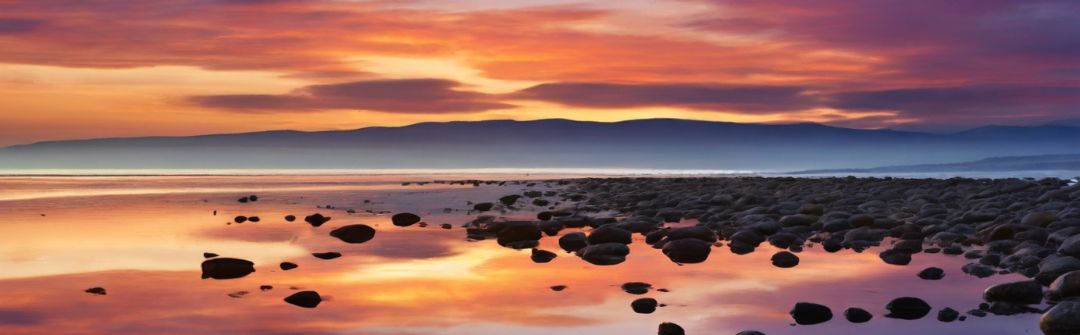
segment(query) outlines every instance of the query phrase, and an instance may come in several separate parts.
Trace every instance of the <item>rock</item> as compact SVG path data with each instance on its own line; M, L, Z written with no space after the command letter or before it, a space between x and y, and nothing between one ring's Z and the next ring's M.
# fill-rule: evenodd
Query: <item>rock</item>
M939 311L937 319L942 322L952 322L958 319L961 314L957 311L948 307Z
M1043 298L1042 285L1033 280L1026 280L1017 282L1003 283L994 285L986 289L983 294L984 300L991 302L1006 302L1018 304L1037 304L1041 303Z
M823 305L805 302L798 302L790 312L790 314L798 325L810 325L817 324L829 321L834 316L828 307Z
M658 335L685 335L685 332L683 328L676 324L667 322L659 324Z
M902 297L893 300L886 305L886 309L890 312L886 317L907 320L914 320L919 319L927 315L931 311L931 306L921 299L912 297Z
M1047 293L1048 299L1056 301L1076 297L1080 297L1080 271L1072 271L1059 276L1056 280L1052 282Z
M1057 250L1059 254L1069 256L1080 256L1080 234L1071 237L1063 241Z
M850 322L855 323L864 323L869 321L874 317L871 313L865 310L860 308L856 308L852 307L845 310L844 313L845 318Z
M552 212L545 211L543 212L539 212L537 215L537 219L544 221L551 220L553 216Z
M890 249L884 251L879 254L879 256L885 263L893 265L908 265L911 261L911 254L906 253Z
M668 242L662 249L663 253L673 262L683 264L703 263L708 257L711 252L712 244L698 239L681 239Z
M298 266L297 264L289 262L281 262L279 266L282 270L286 271L297 268Z
M558 292L565 290L568 287L565 285L554 285L549 288L553 291Z
M203 254L204 259L214 258L219 256L219 255L215 253L205 252Z
M785 227L802 226L808 226L813 224L817 222L819 218L818 216L803 214L796 214L794 215L789 215L782 217L779 221L780 225Z
M305 308L315 308L321 303L322 299L318 293L314 291L302 291L293 294L285 298L284 297L284 301L290 304Z
M519 195L514 194L516 195L510 195L504 196L499 199L499 202L503 204L505 206L510 206L514 205L517 201L519 199L523 196Z
M331 217L325 217L318 213L305 217L305 221L314 227L318 227L331 220Z
M311 253L314 257L322 259L327 260L338 258L342 256L343 255L337 252L324 252L322 253Z
M105 289L101 287L91 287L93 288L86 289L84 292L95 295L106 295L107 293Z
M634 300L631 305L634 312L641 314L651 314L657 309L658 303L655 299L651 298L642 298Z
M547 263L551 261L557 257L555 253L548 251L534 248L532 249L531 258L533 262L538 263Z
M632 242L632 232L617 227L613 225L605 225L595 229L588 235L588 244L616 243L629 244Z
M407 213L399 213L392 216L391 219L393 225L401 227L406 227L421 222L421 217L415 214L405 212Z
M1080 301L1064 301L1051 308L1041 316L1039 325L1044 335L1071 335L1080 334L1080 305Z
M1010 303L1010 302L995 301L989 304L987 311L996 315L1013 315L1025 313L1039 313L1042 312L1038 309L1025 304Z
M288 222L293 222L296 220L296 216L294 215L287 215L283 218Z
M236 223L243 223L247 221L249 219L245 216L236 216L233 221Z
M498 244L502 246L517 249L524 249L536 247L538 244L538 240L542 238L542 233L537 225L531 222L523 221L506 222L506 226L496 234Z
M624 262L626 257L630 251L626 244L618 243L604 243L602 244L590 245L580 251L582 259L590 263L596 265L615 265Z
M628 282L621 285L621 289L627 293L636 295L640 295L648 293L651 288L652 290L652 285L648 283L640 282Z
M935 267L930 267L920 271L917 275L918 277L925 280L939 280L943 278L945 274L943 269Z
M214 258L203 261L201 266L202 274L202 279L212 278L213 279L231 279L244 277L251 273L255 272L254 263L246 260L233 258Z
M440 225L440 228L447 230L448 230L452 229L452 225L447 223L445 223Z
M970 263L962 266L962 271L967 274L980 278L985 278L996 274L996 271L989 267L985 265L976 263Z
M494 206L494 204L490 202L481 202L483 203L478 203L473 206L473 209L480 212L483 212L491 210Z
M692 227L684 227L667 230L666 234L667 240L677 240L689 238L699 239L708 243L712 243L717 242L718 238L715 232L707 227L701 226L694 226Z
M588 246L587 238L585 234L581 232L573 232L560 237L559 242L560 247L564 250L568 252L576 252Z
M262 220L257 216L251 216L253 217L248 217L248 219L247 219L249 222L256 223L260 222Z
M1039 263L1038 267L1039 271L1034 278L1042 284L1045 285L1049 285L1061 275L1068 272L1080 270L1080 259L1070 256L1050 256Z
M1057 220L1056 214L1052 212L1032 212L1024 216L1021 221L1021 225L1031 226L1046 227L1052 223Z
M771 257L772 264L777 267L784 268L789 268L794 267L798 265L800 261L798 257L790 252L782 251L778 252Z
M376 231L372 227L362 224L356 224L352 225L349 225L338 228L330 232L330 236L335 237L347 243L357 244L366 242L372 239L375 235Z
M261 291L268 291L273 289L273 286L271 285L261 285L260 288Z
M749 330L745 330L747 331L742 331L736 334L737 335L765 335L765 333L759 331Z

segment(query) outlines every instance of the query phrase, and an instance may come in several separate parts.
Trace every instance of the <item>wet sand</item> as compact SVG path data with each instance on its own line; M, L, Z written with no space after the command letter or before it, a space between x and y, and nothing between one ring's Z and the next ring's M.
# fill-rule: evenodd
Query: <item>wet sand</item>
M267 176L263 177L155 177L91 179L76 177L9 178L0 180L0 188L7 197L0 201L0 293L0 332L7 334L151 334L301 333L416 334L654 334L659 323L676 322L690 334L733 334L750 328L769 334L1039 334L1038 314L973 317L964 322L942 323L933 318L941 307L952 307L962 313L983 303L982 290L993 284L1027 279L1015 273L978 279L959 270L970 261L960 256L919 253L908 266L887 265L877 256L888 244L858 252L848 249L828 254L818 244L799 251L799 266L786 269L773 266L769 259L778 249L765 243L751 253L737 256L726 247L714 247L705 263L677 265L635 233L626 262L611 266L592 265L559 249L558 236L541 238L539 247L559 255L551 263L538 264L530 260L530 251L504 248L493 240L469 241L462 226L477 217L470 202L493 202L503 195L563 188L555 183L456 185L430 183L402 185L401 181L431 181L429 176L355 177ZM204 251L254 261L256 272L242 278L226 280L199 279ZM919 296L935 308L930 316L912 321L884 318L886 303L900 296ZM837 317L820 325L793 326L788 310L802 300L830 306ZM364 224L376 228L375 238L362 244L347 244L328 235L331 230L351 224ZM325 300L315 309L305 309L282 302L284 297L302 290L317 290ZM515 210L488 212L508 220L533 220L542 207L524 204ZM416 212L429 226L396 227L390 223L392 213ZM847 307L863 307L875 316L869 323L851 324L839 314ZM634 313L629 303L648 296L666 305L650 315ZM619 285L637 280L671 292L653 290L641 296L623 292ZM944 280L920 280L915 274L929 265L946 269ZM316 212L334 218L319 228L307 224L301 218ZM310 253L337 251L344 256L330 261L312 257ZM261 217L259 223L232 223L238 215ZM257 193L258 201L240 204L236 198ZM84 293L90 287L105 287L106 296ZM282 272L279 262L295 262L299 268ZM697 220L685 219L671 226L692 226ZM286 214L301 217L295 222L284 221ZM558 235L590 229L569 228ZM552 285L567 285L563 291L550 290ZM623 217L613 210L602 214Z

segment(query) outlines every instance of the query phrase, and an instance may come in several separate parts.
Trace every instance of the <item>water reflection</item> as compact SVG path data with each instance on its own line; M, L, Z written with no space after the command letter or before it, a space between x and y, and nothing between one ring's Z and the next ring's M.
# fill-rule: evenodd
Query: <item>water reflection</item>
M295 176L285 183L278 176L230 181L245 192L183 192L184 184L211 185L222 180L142 181L127 184L135 191L167 185L174 192L133 195L91 195L0 201L0 293L0 332L7 334L156 333L195 334L225 333L312 334L653 334L659 322L677 322L691 334L731 334L751 328L771 334L829 333L834 334L999 334L1038 333L1035 315L977 318L949 325L932 319L938 308L949 307L962 311L976 307L985 286L1018 278L1004 275L979 280L958 271L966 261L957 257L918 254L910 266L884 265L874 252L828 254L817 248L807 248L796 268L782 269L770 265L771 246L741 257L719 247L705 263L678 266L636 236L626 263L605 267L588 264L558 248L556 238L541 239L541 248L560 254L551 264L533 264L527 252L501 248L493 241L467 242L461 224L471 219L468 201L487 201L522 190L522 185L459 187L435 184L402 186L384 179L360 189L350 182L319 190L303 189L308 181ZM256 273L236 280L202 280L198 274L203 251L255 261ZM884 319L884 305L893 298L910 295L925 299L935 308L930 317L915 322ZM791 327L787 310L797 301L812 301L830 306L838 317L823 325ZM640 280L671 291L646 293L667 306L647 315L633 313L629 303L639 297L621 291L620 283ZM327 235L334 228L359 222L377 228L375 239L363 244L347 244ZM326 300L316 309L301 309L281 300L298 289L317 290ZM420 214L430 226L394 227L386 215L365 212L408 211ZM859 326L845 322L840 315L845 307L862 307L876 314L873 321ZM285 223L284 215L307 215L318 212L334 218L319 229L300 222ZM932 264L948 272L942 281L922 281L914 274ZM258 190L260 201L242 205L235 200L250 190ZM261 223L228 223L235 215L260 215ZM346 256L332 260L316 259L311 252L338 251ZM77 189L87 181L50 180L48 184ZM87 294L82 291L95 285L109 289L106 297ZM301 265L290 272L277 268L281 260ZM505 213L509 219L528 219L531 212ZM559 293L548 288L553 285L569 286ZM439 229L440 223L451 223L454 229ZM238 298L228 296L239 291L250 292ZM333 182L317 178L312 184ZM261 292L260 285L274 286Z

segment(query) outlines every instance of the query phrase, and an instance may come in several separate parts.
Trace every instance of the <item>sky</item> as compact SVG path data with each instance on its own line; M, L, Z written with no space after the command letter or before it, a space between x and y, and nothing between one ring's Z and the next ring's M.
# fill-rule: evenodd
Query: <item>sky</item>
M846 127L943 130L994 124L1037 124L1080 117L1080 2L1067 0L913 0L757 0L636 0L592 2L564 0L385 0L363 1L327 0L0 0L0 146L60 139L246 132L277 129L323 130L402 125L430 121L558 118L605 121L663 117L738 122L817 122Z

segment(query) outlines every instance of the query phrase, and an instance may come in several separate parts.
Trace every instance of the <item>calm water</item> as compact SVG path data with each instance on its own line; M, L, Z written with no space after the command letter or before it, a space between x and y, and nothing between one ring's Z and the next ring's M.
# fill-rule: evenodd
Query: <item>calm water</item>
M692 334L732 334L750 328L773 334L1038 334L1037 315L991 316L947 324L934 320L938 308L949 307L962 311L977 307L983 289L993 283L1020 279L1016 276L969 277L958 270L967 260L953 256L917 254L910 266L885 265L872 250L861 254L846 250L831 255L812 247L800 254L802 264L789 270L773 267L768 259L775 250L766 245L749 255L734 255L725 248L716 248L706 263L678 266L636 237L626 262L615 266L594 266L559 250L556 237L541 239L541 248L561 254L550 264L534 264L526 251L506 250L492 241L467 241L460 225L472 219L467 201L489 201L525 190L523 185L485 186L431 184L402 186L401 181L466 178L522 178L535 176L502 174L495 176L409 175L337 176L0 177L0 332L4 334L225 334L250 333L291 334L655 334L659 322L676 322ZM201 280L199 268L203 251L255 261L257 272L235 280ZM900 296L919 296L935 307L930 316L916 322L882 318L886 302ZM667 306L650 315L634 314L629 305L637 296L620 291L620 283L640 280L671 291L648 293ZM831 322L813 326L792 326L787 311L799 300L828 304L837 316ZM359 222L377 228L375 239L360 245L346 244L326 234L334 228ZM294 289L317 290L326 300L316 309L303 309L282 302ZM432 226L400 228L389 224L390 213L401 211L417 212ZM854 325L843 320L842 309L853 306L866 308L876 315L868 324ZM320 228L281 219L290 213L301 217L318 212L334 219ZM944 281L922 281L914 275L931 264L947 269ZM311 252L339 251L346 256L331 261L313 258ZM261 216L261 223L227 224L236 215ZM277 268L279 261L293 261L301 267L285 273ZM235 199L246 194L259 194L260 201L241 205ZM107 288L106 296L90 295L82 291L95 285ZM533 211L503 213L509 219L530 219ZM549 290L551 285L568 285L562 293ZM437 228L442 222L455 225L451 231ZM274 289L260 292L259 285L272 285ZM336 209L315 208L332 204Z

